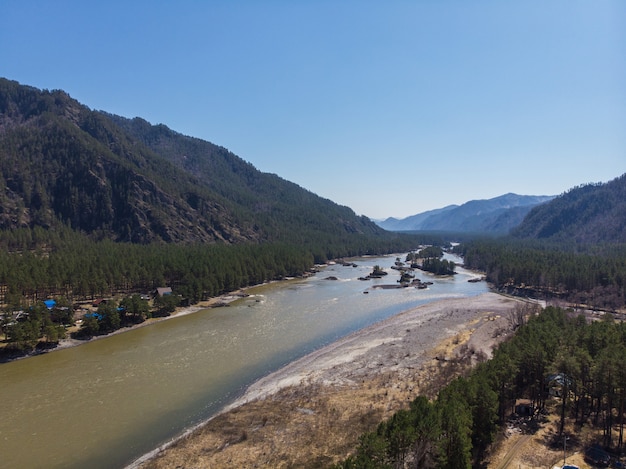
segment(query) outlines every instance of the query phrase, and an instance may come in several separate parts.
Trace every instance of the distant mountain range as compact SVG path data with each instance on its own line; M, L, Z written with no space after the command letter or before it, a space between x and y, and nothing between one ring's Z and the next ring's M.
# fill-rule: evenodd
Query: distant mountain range
M424 212L401 219L389 218L383 221L377 221L378 225L387 230L394 231L438 231L461 232L477 232L504 234L521 223L525 216L536 206L552 200L556 196L532 196L509 193L495 198L484 200L473 200L460 205L450 205L442 208Z
M234 243L284 241L299 243L353 235L387 236L386 232L366 217L357 216L351 209L320 197L276 175L262 172L224 148L202 140L182 135L162 125L152 125L140 118L129 119L90 109L59 90L41 90L0 78L0 229L70 227L93 238L136 243L165 242L215 242Z

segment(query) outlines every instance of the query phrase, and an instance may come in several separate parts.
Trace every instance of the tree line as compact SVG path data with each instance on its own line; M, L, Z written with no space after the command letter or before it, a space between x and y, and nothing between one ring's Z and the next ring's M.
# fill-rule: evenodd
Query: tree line
M326 235L324 239L311 238L308 242L299 244L282 242L234 245L220 244L159 244L141 245L104 240L97 242L70 230L61 230L51 237L45 230L25 230L0 233L0 278L0 302L8 303L35 302L53 296L62 296L74 301L134 292L148 292L162 286L168 286L192 303L240 288L286 277L300 276L314 266L335 258L373 254L383 254L408 249L415 245L416 238L407 236L381 237L362 235L340 236Z
M308 244L274 243L233 245L225 244L156 244L142 245L109 241L95 241L70 229L48 230L36 228L0 232L0 299L1 325L10 349L29 352L36 347L52 347L65 336L66 327L73 324L75 303L103 298L108 300L99 306L97 312L84 318L79 336L87 337L109 333L119 328L141 322L152 315L169 314L180 301L190 304L242 288L288 277L299 277L331 259L370 254L385 254L409 249L419 243L416 237L380 237L360 235L344 236L326 235L324 240L317 240L312 236ZM164 286L172 288L172 296L156 297L154 308L150 309L137 299L142 294L149 294ZM46 308L42 301L53 297L57 303L53 309Z
M618 244L595 245L565 244L546 241L506 238L494 239L478 239L464 243L457 248L457 252L462 256L466 267L486 272L486 279L500 289L515 293L558 298L577 304L614 311L626 305L626 245Z
M513 412L516 399L525 398L532 402L533 419L542 414L551 398L560 415L559 432L554 436L555 444L562 440L565 419L570 418L579 426L587 425L597 428L601 435L602 447L624 451L624 428L626 424L626 371L623 366L626 355L626 323L615 322L610 315L600 321L588 322L585 317L556 307L548 307L539 314L533 315L519 327L515 335L496 349L491 360L481 363L467 375L456 378L431 400L423 396L416 397L408 409L398 411L389 419L379 424L376 430L363 435L353 455L337 465L335 469L378 468L414 467L459 469L483 466L485 456L499 429Z

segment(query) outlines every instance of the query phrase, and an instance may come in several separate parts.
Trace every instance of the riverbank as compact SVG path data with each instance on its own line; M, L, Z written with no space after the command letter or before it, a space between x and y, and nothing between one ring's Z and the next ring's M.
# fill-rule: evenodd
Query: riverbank
M253 384L242 397L214 418L133 463L130 468L219 467L323 467L346 457L353 448L363 432L373 429L383 419L405 406L419 394L432 395L454 370L455 360L461 358L471 362L490 355L492 348L510 333L511 314L522 301L491 293L487 293L474 297L442 300L415 308L361 330L288 365Z
M14 357L4 357L0 362L8 362L28 358L44 353L49 353L60 350L81 345L93 341L105 339L109 337L136 329L148 326L159 322L176 318L191 314L210 308L228 306L231 302L246 296L245 288L233 292L199 302L191 306L177 307L174 312L167 316L149 318L140 323L118 329L110 333L96 336L85 339L76 339L71 337L71 334L78 331L81 328L77 325L71 327L66 331L67 337L60 340L56 346L32 353L17 355Z

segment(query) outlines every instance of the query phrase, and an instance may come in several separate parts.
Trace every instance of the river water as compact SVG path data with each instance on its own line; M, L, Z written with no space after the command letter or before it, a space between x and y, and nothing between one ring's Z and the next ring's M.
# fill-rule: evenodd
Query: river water
M395 256L354 260L358 267L330 265L313 277L276 283L250 289L250 296L232 303L230 307L208 309L63 350L0 365L0 468L111 468L122 467L188 428L210 417L242 394L249 384L280 367L354 331L410 308L439 299L478 295L488 290L486 284L466 282L473 274L457 267L457 276L439 279L418 271L421 280L435 282L427 289L371 289L374 284L393 284L400 276L392 267ZM357 278L365 276L378 264L390 273L381 280L362 281Z

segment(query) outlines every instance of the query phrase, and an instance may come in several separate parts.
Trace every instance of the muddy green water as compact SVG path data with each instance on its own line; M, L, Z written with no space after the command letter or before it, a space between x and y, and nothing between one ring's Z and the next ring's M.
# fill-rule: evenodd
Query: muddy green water
M471 274L460 268L454 278L436 279L418 271L419 278L435 282L427 291L411 288L396 290L370 289L375 283L393 284L398 278L396 271L389 269L396 257L358 259L356 267L330 266L311 278L278 283L253 289L250 297L235 302L230 307L209 309L71 348L0 365L0 468L115 468L122 467L188 428L210 417L241 394L249 384L279 367L347 334L406 309L439 299L480 294L487 290L485 283L468 283ZM369 273L376 263L390 272L386 279L364 282L356 279ZM333 275L339 280L326 280Z

